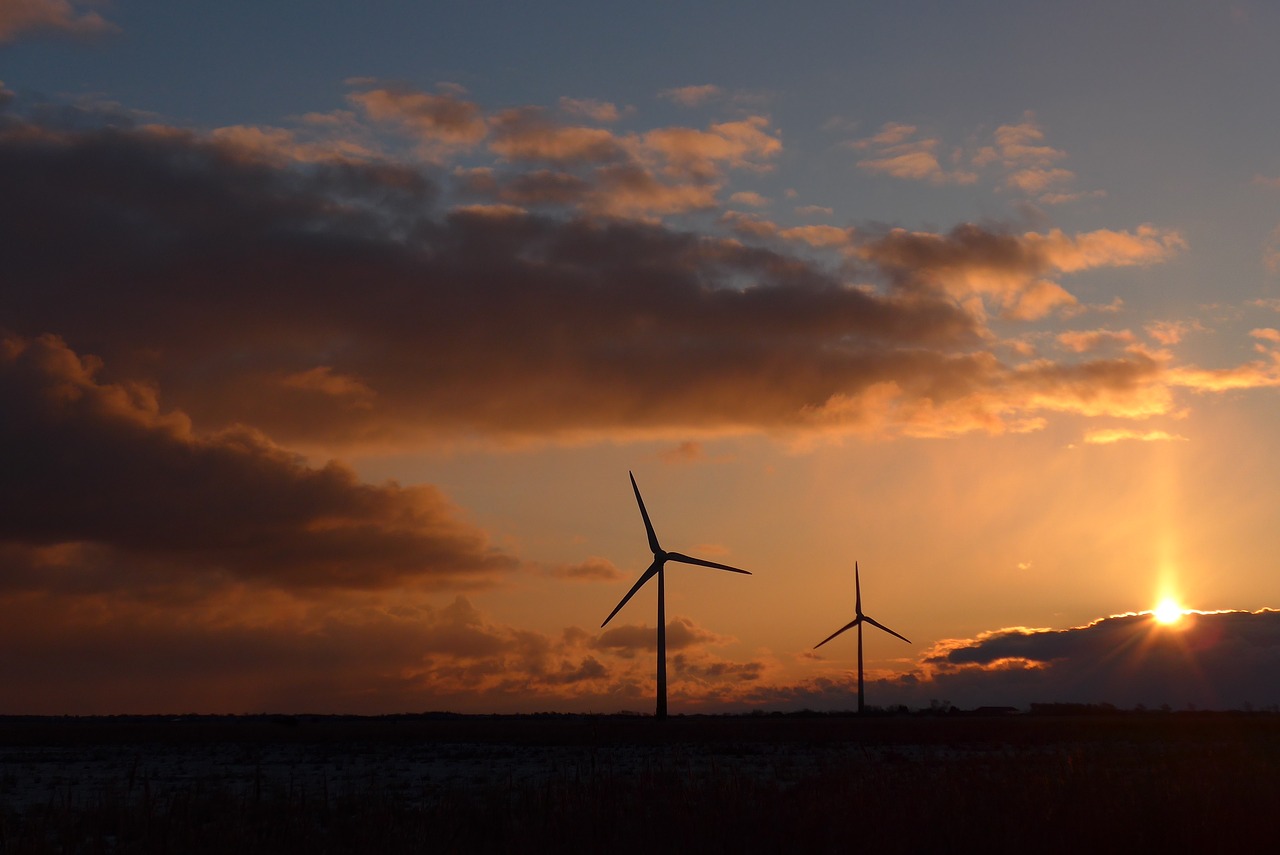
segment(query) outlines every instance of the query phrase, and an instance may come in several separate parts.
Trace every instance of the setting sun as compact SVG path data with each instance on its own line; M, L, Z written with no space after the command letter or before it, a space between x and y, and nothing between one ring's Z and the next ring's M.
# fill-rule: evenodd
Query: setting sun
M1177 602L1170 598L1166 598L1159 603L1151 613L1157 622L1167 625L1177 623L1182 617L1184 612L1181 606Z

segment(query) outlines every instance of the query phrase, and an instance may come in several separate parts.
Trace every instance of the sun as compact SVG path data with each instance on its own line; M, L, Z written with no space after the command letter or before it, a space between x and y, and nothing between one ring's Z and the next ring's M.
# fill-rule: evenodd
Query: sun
M1152 614L1156 621L1162 624L1169 625L1177 623L1182 617L1184 612L1180 604L1171 598L1165 598L1153 609Z

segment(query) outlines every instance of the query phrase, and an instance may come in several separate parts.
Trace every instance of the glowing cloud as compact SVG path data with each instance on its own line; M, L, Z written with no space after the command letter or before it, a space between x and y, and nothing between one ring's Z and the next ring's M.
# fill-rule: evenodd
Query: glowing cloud
M1151 430L1145 431L1122 428L1098 429L1087 431L1083 440L1088 444L1101 445L1107 445L1125 441L1153 442L1170 441L1186 441L1186 437L1160 430Z

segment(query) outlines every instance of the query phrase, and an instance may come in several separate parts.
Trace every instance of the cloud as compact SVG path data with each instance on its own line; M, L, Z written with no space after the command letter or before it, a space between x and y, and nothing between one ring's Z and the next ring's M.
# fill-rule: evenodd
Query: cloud
M553 636L492 622L462 595L442 607L399 595L393 600L347 600L298 608L279 598L264 603L226 591L180 610L139 602L24 596L0 598L0 679L24 685L22 701L14 710L45 714L194 711L222 713L325 711L369 714L438 709L478 712L637 707L652 685L626 662L605 666L589 648L590 635L574 628Z
M603 123L610 123L618 120L623 114L615 104L593 99L577 99L562 97L559 101L559 106L561 110L569 114L582 116Z
M598 128L559 125L550 120L546 112L538 108L527 107L503 111L490 120L492 132L489 142L490 149L504 158L519 161L539 161L556 164L606 163L623 158L623 148L610 131Z
M655 629L644 625L625 625L607 630L592 644L593 648L626 658L634 657L638 653L656 653L657 641ZM699 626L687 617L677 617L668 621L666 636L667 650L674 653L708 645L716 646L726 644L733 640Z
M367 409L371 407L375 393L366 385L355 377L335 373L330 366L317 366L317 367L287 375L281 379L281 385L287 388L311 391L323 395L348 401L351 406Z
M1269 342L1273 344L1280 344L1280 331L1273 328L1261 328L1250 331L1250 335L1262 342Z
M1014 125L1001 125L995 132L996 155L1010 168L1033 166L1044 166L1065 157L1064 152L1042 144L1045 136L1042 129L1034 120L1033 114L1027 113L1022 122Z
M872 156L858 160L858 168L874 173L912 180L926 180L935 184L971 184L978 180L978 174L964 169L944 169L936 153L942 142L932 137L912 138L919 130L914 124L885 123L876 135L846 143L855 150L872 152Z
M1272 676L1280 649L1280 611L1191 612L1171 627L1155 622L1149 613L1115 616L1067 630L1003 629L972 640L939 643L922 661L931 671L930 690L943 692L940 696L980 703L1025 705L1035 701L1064 701L1082 703L1111 703L1126 709L1138 704L1219 709L1280 703L1280 693Z
M1199 392L1222 392L1231 390L1280 387L1280 331L1269 328L1253 329L1249 335L1256 340L1254 348L1263 358L1236 366L1214 369L1204 369L1193 366L1179 366L1170 370L1169 382L1174 385L1186 387Z
M480 107L474 103L466 100L453 90L438 94L421 92L400 86L384 86L364 89L349 94L348 99L375 122L396 126L412 134L424 143L442 146L448 149L473 147L488 135L488 127Z
M718 185L702 181L668 183L655 176L651 171L634 164L619 164L602 168L595 174L595 185L586 195L583 206L591 214L622 218L634 218L655 215L661 216L715 208L716 204Z
M908 289L940 289L961 302L973 297L994 304L1006 318L1025 320L1040 318L1057 309L1074 306L1077 299L1045 275L1069 273L1101 267L1148 265L1161 263L1186 246L1179 233L1144 225L1131 232L1100 230L1072 236L1056 229L1044 234L1030 232L1020 235L997 232L967 223L945 235L896 229L879 236L866 236L858 247L858 255L886 272L897 286Z
M1269 234L1263 246L1263 264L1266 270L1273 274L1280 273L1280 225Z
M658 93L660 97L686 107L695 107L722 94L720 87L712 84L705 84L671 88Z
M282 592L249 592L225 586L176 605L127 594L0 593L0 681L25 688L8 712L45 714L314 712L376 714L423 709L478 713L555 711L606 712L652 708L654 630L636 626L612 635L570 627L549 634L498 622L462 594L436 602L412 590L348 594L326 600L301 602ZM708 649L732 641L685 618L675 618L668 624L670 697L681 708L695 710L729 702L768 671L764 662L723 659Z
M699 462L705 459L706 455L705 449L701 443L686 441L664 451L659 455L664 462L670 464L685 464Z
M1174 441L1186 441L1186 437L1160 430L1152 430L1144 431L1124 428L1088 430L1083 440L1088 444L1104 445L1127 441L1151 442Z
M333 122L323 123L313 120L307 123L309 133L301 134L297 131L283 128L239 125L217 128L210 135L210 139L222 145L229 153L239 157L281 163L294 162L305 163L354 161L365 162L376 160L377 153L369 142L360 138L360 134L341 119L335 117Z
M716 207L717 181L689 176L767 162L777 144L759 117L666 136L609 137L598 164L590 146L550 147L555 166L512 161L454 169L386 158L310 160L247 157L234 144L163 126L96 125L86 118L69 127L6 114L0 125L0 168L8 183L0 230L9 293L4 324L22 338L59 335L70 350L101 356L114 378L163 390L167 404L190 419L197 437L247 424L279 443L322 451L406 448L453 437L587 441L604 435L686 441L727 434L767 433L800 441L851 434L933 436L1040 429L1048 412L1140 418L1172 411L1172 388L1223 388L1271 376L1266 363L1232 367L1228 380L1137 351L1109 360L1050 361L1000 347L987 327L988 311L1018 324L1083 308L1061 280L1080 271L1161 263L1185 246L1178 233L1146 225L1127 231L1011 233L967 223L947 232L869 231L820 225L785 228L761 218L729 213L720 220L737 236L677 229L650 216ZM409 97L391 116L424 114L430 129L454 123L463 139L503 137L452 88L424 101ZM564 129L541 112L513 115L510 139L554 141Z
M899 145L915 135L918 129L916 126L897 122L887 122L876 135L855 141L852 145L858 149L881 148Z
M1017 171L1008 177L1007 184L1029 195L1044 194L1049 188L1061 185L1074 180L1075 176L1071 171L1060 168L1045 169L1041 168L1027 168ZM1059 194L1054 197L1055 201L1067 201L1067 196Z
M1119 707L1226 709L1267 708L1280 705L1280 689L1273 677L1280 656L1280 611L1189 612L1175 625L1158 624L1149 613L1118 615L1066 630L1010 628L980 634L977 638L941 640L923 653L916 664L900 670L885 669L867 672L866 691L869 702L882 708L901 704L917 710L945 704L967 709L985 706L1010 706L1026 709L1037 703L1110 704ZM775 709L850 710L856 702L856 673L820 675L792 682L762 681L741 687L735 702Z
M1194 320L1190 321L1155 321L1146 325L1144 329L1149 336L1163 346L1170 346L1180 343L1189 333L1205 333L1206 329L1199 321Z
M251 584L297 589L374 589L412 582L427 586L476 586L516 567L515 559L489 546L481 532L458 519L457 511L435 488L363 485L338 462L313 469L248 428L231 428L201 437L182 412L161 410L156 390L138 383L101 383L102 362L76 354L53 335L30 340L10 336L0 339L0 403L6 415L0 427L0 446L9 450L0 473L0 542L22 547L13 554L31 567L54 566L60 575L118 585L100 567L136 561L139 575L151 573L223 575ZM18 584L23 574L10 575L0 587Z
M758 193L749 191L736 192L731 196L729 201L734 204L760 208L767 207L769 203L768 199Z
M653 130L642 135L645 150L664 157L672 174L710 180L719 175L724 167L762 170L767 168L767 161L782 152L781 140L767 132L768 120L762 116L750 116L742 120L713 124L705 132L691 128L671 127Z
M755 240L765 240L776 239L805 244L812 247L844 249L853 246L857 230L824 225L811 225L782 228L775 223L756 215L730 211L720 217L721 222L728 225L738 236Z
M1106 345L1115 345L1126 346L1131 345L1137 340L1131 331L1125 330L1110 330L1100 329L1083 331L1069 331L1061 333L1057 336L1057 340L1061 346L1075 353L1083 353L1097 350Z
M925 181L936 184L975 184L986 170L997 169L1001 186L1033 198L1039 203L1055 205L1105 195L1104 191L1073 191L1068 188L1076 179L1075 172L1055 164L1067 154L1044 143L1045 134L1029 111L1020 123L1001 125L992 136L992 144L977 147L953 147L945 164L938 154L944 142L936 136L921 135L918 126L896 122L885 123L877 134L847 144L856 150L869 152L870 156L858 161L857 165L867 171L903 179Z
M0 0L0 44L16 40L20 36L30 33L50 32L76 36L92 36L118 31L118 27L105 19L97 11L86 11L84 7L96 4L79 0Z
M935 138L911 139L918 131L916 126L890 122L884 125L878 134L855 141L850 145L857 150L870 150L874 156L857 161L858 167L869 172L903 179L928 181L937 184L971 184L977 180L977 175L971 171L958 169L946 170L935 153L941 142Z
M558 566L552 569L552 575L566 580L587 582L608 581L614 581L624 578L623 572L607 559L593 556L585 561L576 564Z

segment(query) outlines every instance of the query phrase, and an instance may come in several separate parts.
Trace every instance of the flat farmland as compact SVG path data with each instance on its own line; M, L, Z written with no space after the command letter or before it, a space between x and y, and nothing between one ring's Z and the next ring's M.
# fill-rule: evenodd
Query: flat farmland
M529 716L0 718L0 852L627 852L678 851L719 852L846 851L868 847L891 852L965 849L1056 851L1174 848L1225 851L1269 840L1280 799L1280 716L1267 713L1118 713L1105 715L927 716L677 716L662 722L634 716Z

